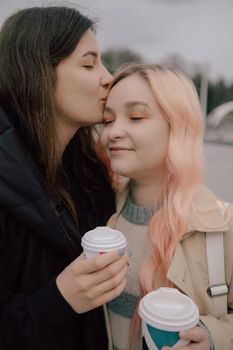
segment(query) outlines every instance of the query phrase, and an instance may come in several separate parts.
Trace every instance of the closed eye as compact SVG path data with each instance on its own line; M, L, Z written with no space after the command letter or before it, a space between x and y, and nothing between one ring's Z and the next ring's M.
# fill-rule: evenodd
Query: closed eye
M135 120L139 119L143 119L144 118L140 116L136 116L134 115L129 117L131 118L129 119Z
M139 122L147 116L144 112L138 111L137 111L131 110L133 111L129 111L128 116L128 118L133 122L137 122L135 123Z
M114 115L112 115L112 114L108 109L110 108L106 107L103 115L103 119L102 124L105 126L110 125L115 119Z
M103 120L102 124L105 126L109 125L114 122L113 121L113 120Z
M131 116L130 119L131 120L134 122L138 122L143 119L145 119L143 117L135 116Z
M93 69L95 67L92 65L84 65L84 69L85 68L89 70Z

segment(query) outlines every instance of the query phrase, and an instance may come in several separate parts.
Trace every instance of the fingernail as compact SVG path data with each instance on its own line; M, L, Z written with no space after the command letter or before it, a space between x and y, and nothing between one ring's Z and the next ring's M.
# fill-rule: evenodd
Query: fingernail
M118 254L119 256L123 256L125 253L125 248L122 248L118 250Z

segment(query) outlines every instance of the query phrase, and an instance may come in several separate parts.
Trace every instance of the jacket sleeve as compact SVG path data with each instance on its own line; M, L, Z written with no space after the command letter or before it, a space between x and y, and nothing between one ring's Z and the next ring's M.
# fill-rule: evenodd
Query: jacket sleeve
M232 315L228 314L220 319L220 320L211 315L201 316L201 321L205 324L212 336L214 342L215 348L215 350L233 350L233 313Z
M10 299L6 300L4 290L5 285L1 283L0 302L0 349L11 350L18 346L21 348L38 350L45 349L49 349L49 345L55 345L57 341L59 332L64 332L65 327L71 328L75 326L77 327L78 316L64 299L57 288L55 280L51 280L48 284L32 295L13 295Z
M201 321L205 324L212 336L215 346L215 350L233 350L233 282L231 278L231 282L229 286L228 303L228 314L219 319L211 315L207 315L203 316L200 317Z
M76 330L84 315L79 315L73 310L60 293L57 287L53 273L47 282L41 283L40 286L33 291L33 287L30 287L31 292L27 292L27 284L33 286L34 282L26 279L32 278L35 273L35 285L40 277L36 275L36 268L31 268L29 277L20 270L31 264L31 260L28 260L27 254L17 256L18 250L17 232L21 229L13 221L5 218L5 214L1 212L0 219L0 349L9 350L19 347L25 350L29 350L53 349L55 344L59 348L58 336L69 330L75 329ZM10 242L9 235L9 227L16 233L14 238ZM38 258L33 256L32 259L35 260ZM14 273L14 277L10 276Z

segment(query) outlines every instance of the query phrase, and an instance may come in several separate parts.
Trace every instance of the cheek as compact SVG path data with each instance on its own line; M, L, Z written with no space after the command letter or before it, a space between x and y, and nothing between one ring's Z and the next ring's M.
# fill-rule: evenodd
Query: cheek
M138 143L138 151L137 153L144 164L148 162L151 164L154 160L155 163L160 162L164 160L166 156L168 147L168 137L167 133L156 134L156 133L151 134L147 133L147 137L143 139L142 137L139 145Z
M102 130L100 137L100 143L105 147L107 147L108 139L107 134L108 134L106 130Z
M163 161L165 161L167 155L168 147L168 140L164 137L165 138L161 138L156 145L155 145L153 150L152 151L153 155L154 153L154 159L156 159L158 163L163 163Z
M92 96L95 95L96 97L98 92L99 86L99 82L95 76L87 75L89 76L81 77L83 78L78 80L80 81L78 83L80 87L81 88L86 92Z

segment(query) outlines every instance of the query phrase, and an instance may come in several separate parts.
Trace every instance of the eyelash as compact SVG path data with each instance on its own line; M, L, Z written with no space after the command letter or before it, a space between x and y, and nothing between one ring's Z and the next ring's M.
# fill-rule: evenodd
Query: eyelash
M145 119L141 116L136 116L138 115L134 116L136 115L133 115L129 116L129 117L131 121L136 123L142 121L140 120Z
M143 117L137 117L131 116L129 117L131 121L135 122L139 121L143 119ZM113 120L106 120L101 123L105 126L109 125L115 121Z
M130 116L130 119L133 121L138 121L143 119L143 117L135 116Z
M92 65L84 65L84 67L88 70L90 70L94 68L94 66Z
M112 123L114 121L112 120L105 120L107 121L103 121L102 123L105 127L106 126Z

